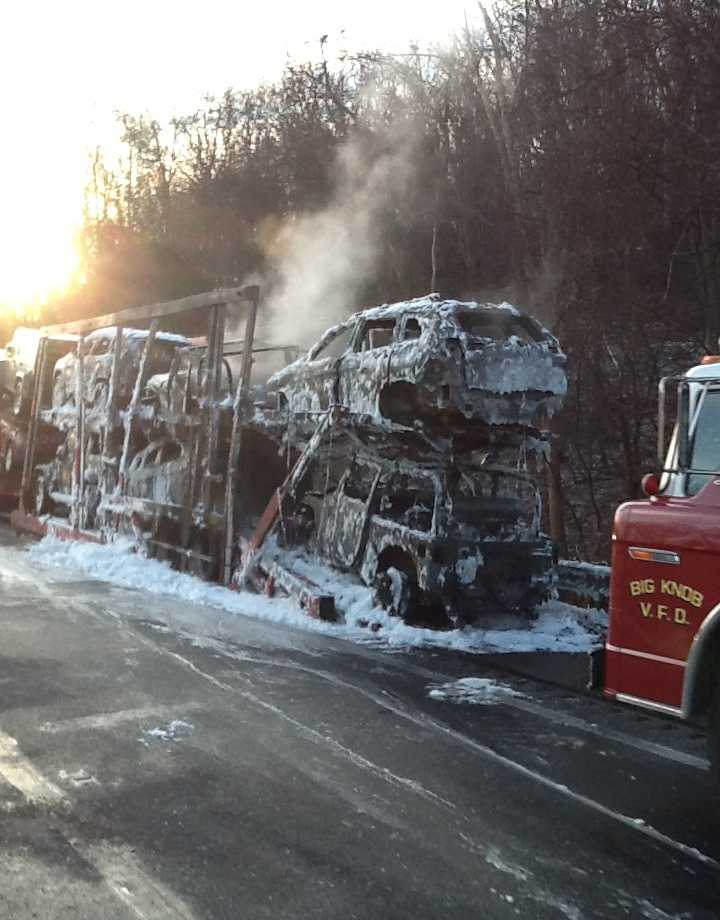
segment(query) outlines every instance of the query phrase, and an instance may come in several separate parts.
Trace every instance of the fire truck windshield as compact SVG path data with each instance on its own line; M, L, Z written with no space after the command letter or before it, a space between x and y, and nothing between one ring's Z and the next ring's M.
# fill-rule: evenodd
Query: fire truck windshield
M720 389L707 389L700 397L700 403L697 410L691 435L689 469L708 472L690 472L687 477L686 490L687 495L695 495L705 486L715 471L720 471Z

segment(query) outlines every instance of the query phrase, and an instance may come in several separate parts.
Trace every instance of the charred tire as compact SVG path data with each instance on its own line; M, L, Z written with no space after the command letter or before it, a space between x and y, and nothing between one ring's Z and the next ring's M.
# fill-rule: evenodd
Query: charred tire
M16 382L13 394L13 414L17 417L25 415L29 407L23 380L18 380Z
M375 580L375 602L389 614L405 620L411 615L414 610L418 595L417 585L408 573L390 565L386 570L377 573Z
M417 387L409 382L396 382L386 386L381 390L379 398L379 409L381 414L385 419L405 424L412 424L417 418L418 413L417 398Z

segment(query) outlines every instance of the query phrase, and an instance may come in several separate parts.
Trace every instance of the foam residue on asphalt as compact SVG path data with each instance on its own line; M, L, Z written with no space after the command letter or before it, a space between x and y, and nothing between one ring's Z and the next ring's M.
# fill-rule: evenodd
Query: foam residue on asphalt
M469 677L459 679L448 683L431 685L428 695L433 699L457 703L465 703L485 705L497 704L510 697L523 697L522 693L494 679Z
M584 653L600 646L604 640L606 616L603 611L584 610L556 601L549 601L542 605L535 619L514 628L484 628L480 625L444 631L410 626L373 605L373 591L352 577L340 574L318 563L305 561L305 571L326 591L335 595L337 607L344 613L344 623L330 623L309 618L289 599L273 599L246 591L232 591L220 585L207 583L190 575L173 570L167 563L147 558L134 551L134 544L124 539L105 545L47 537L27 550L35 562L70 570L123 587L141 590L157 595L175 597L184 602L222 609L232 614L251 617L360 642L396 648L419 647L438 647L474 653L546 652ZM294 558L293 567L300 563Z

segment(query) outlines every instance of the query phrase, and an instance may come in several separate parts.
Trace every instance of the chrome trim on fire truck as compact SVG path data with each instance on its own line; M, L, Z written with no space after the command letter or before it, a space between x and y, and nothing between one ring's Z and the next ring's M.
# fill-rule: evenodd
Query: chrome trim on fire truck
M683 717L687 719L693 714L693 699L705 646L715 628L720 628L720 603L707 614L694 636L688 656L687 667L683 683L682 704Z
M634 657L637 657L660 663L674 665L683 668L687 666L686 662L682 660L661 656L638 650L615 646L607 642L605 646L607 651L614 652Z
M628 548L628 553L630 557L636 560L658 562L656 563L680 565L680 554L666 550L661 550L650 548L632 546Z
M614 698L619 701L664 714L680 718L684 717L682 710L678 708L622 693L617 693Z

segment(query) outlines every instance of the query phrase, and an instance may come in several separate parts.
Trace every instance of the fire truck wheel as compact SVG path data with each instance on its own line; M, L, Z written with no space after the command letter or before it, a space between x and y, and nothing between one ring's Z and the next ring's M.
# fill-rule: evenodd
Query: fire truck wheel
M716 686L714 694L710 713L708 729L708 754L710 762L712 776L717 784L720 780L720 679Z

